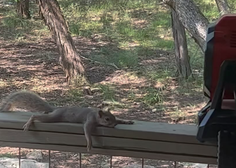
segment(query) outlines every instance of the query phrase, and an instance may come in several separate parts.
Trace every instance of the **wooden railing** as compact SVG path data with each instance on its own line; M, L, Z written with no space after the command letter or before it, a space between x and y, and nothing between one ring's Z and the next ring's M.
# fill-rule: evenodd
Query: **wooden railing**
M117 156L124 156L142 158L164 160L186 162L204 163L211 164L216 164L217 154L217 148L213 145L199 143L196 139L197 126L191 125L172 124L151 122L135 121L135 125L119 125L114 128L110 128L98 127L93 135L93 147L90 153ZM41 123L37 122L31 126L29 131L23 131L22 127L30 117L32 113L24 112L0 112L0 147L13 147L28 148L52 150L83 153L86 153L86 142L84 136L82 124L58 123Z

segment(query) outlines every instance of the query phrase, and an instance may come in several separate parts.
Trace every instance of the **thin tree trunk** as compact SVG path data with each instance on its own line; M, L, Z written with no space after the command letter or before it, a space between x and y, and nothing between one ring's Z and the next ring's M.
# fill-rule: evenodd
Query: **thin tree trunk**
M177 69L180 76L185 78L186 79L192 74L188 52L187 44L186 35L185 29L179 19L175 11L172 8L171 12L172 24L172 28L174 40L175 46L175 56Z
M40 19L43 19L43 17L39 4L38 0L35 1L38 6L38 14Z
M221 15L230 13L231 12L228 4L227 0L215 0L216 3L219 11L221 14Z
M170 0L163 0L163 2L169 6L174 10L175 10L177 14L179 19L183 25L190 34L192 37L202 50L203 52L204 50L204 48L206 37L207 28L209 23L207 19L202 13L198 7L196 6L192 0L176 0L178 1Z
M61 11L58 2L55 0L38 0L39 4L45 23L49 28L56 43L59 50L60 56L60 60L59 58L60 64L61 64L66 75L67 81L70 82L75 80L76 79L80 79L80 77L84 75L85 71L84 67L81 60L80 56L77 52L71 36L68 30L67 24Z
M29 0L17 0L17 13L19 17L29 19L31 18L29 10Z

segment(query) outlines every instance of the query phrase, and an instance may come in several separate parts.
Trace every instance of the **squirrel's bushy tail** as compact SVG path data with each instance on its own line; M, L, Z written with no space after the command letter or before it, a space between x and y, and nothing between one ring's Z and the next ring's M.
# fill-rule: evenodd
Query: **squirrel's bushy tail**
M32 92L26 91L19 91L11 94L4 99L1 104L0 110L3 111L12 111L16 109L22 109L33 112L47 112L45 113L52 112L55 108L55 107L50 105L40 97L36 94Z
M0 111L11 111L11 103L4 100L1 104Z

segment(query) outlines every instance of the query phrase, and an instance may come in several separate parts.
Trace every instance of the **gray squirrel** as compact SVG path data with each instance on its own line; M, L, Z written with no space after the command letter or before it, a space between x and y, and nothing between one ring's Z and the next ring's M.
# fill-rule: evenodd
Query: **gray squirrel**
M84 124L83 128L84 128L85 137L87 142L87 151L89 152L92 147L92 141L91 136L93 129L97 127L97 126L101 126L113 128L118 124L133 124L133 121L129 121L118 119L111 113L109 109L105 111L101 109L97 108L81 107L76 106L66 107L56 107L51 105L45 101L38 95L32 92L26 91L18 91L6 97L2 104L1 111L11 111L17 108L24 109L31 112L40 112L43 114L33 114L27 122L23 127L26 132L32 123L37 120L44 123L55 123L59 122L76 123L80 123Z

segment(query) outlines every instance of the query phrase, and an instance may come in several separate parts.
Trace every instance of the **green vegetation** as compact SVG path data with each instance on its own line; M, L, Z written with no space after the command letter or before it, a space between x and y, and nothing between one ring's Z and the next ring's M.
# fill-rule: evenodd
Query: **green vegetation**
M111 87L113 86L105 85L101 85L97 86L99 87L102 93L102 96L104 100L108 100L115 101L115 92L114 88Z
M17 158L18 156L14 154L8 153L2 153L4 154L0 154L0 158L5 158L3 157L10 158Z
M44 24L42 20L38 20L30 19L32 20L23 19L19 18L15 12L15 10L11 8L15 7L13 6L14 5L2 8L1 8L0 12L0 16L4 16L1 20L0 29L1 27L1 37L8 41L10 40L15 41L13 40L20 41L21 41L25 39L29 36L31 37L27 40L34 40L38 39L42 36L49 33L46 26ZM35 5L32 5L32 9L35 9Z
M146 90L146 94L143 99L144 103L150 106L154 105L158 103L162 103L163 102L162 97L162 93L156 89L152 88L150 88Z

